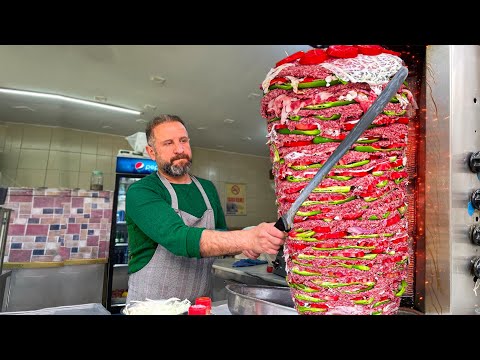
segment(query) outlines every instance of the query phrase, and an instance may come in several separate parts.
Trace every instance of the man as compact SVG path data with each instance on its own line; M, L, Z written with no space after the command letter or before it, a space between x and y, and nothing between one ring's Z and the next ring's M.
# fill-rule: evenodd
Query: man
M217 191L211 181L195 177L189 173L192 162L192 155L187 131L182 120L177 115L161 115L152 120L146 127L147 144L146 149L149 155L158 164L158 172L149 175L136 182L129 187L126 198L126 219L129 237L129 278L127 302L149 299L167 299L173 297L194 301L196 297L211 296L212 285L211 268L216 256L242 253L255 260L261 253L276 254L283 243L286 234L274 227L274 223L262 223L248 230L226 231L226 222Z

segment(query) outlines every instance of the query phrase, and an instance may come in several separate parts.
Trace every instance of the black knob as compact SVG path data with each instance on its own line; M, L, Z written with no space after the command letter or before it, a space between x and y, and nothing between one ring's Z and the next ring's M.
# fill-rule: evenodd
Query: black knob
M477 189L472 193L471 198L470 200L472 205L475 209L480 210L480 189Z
M470 170L475 173L476 173L480 172L480 150L479 152L473 153L470 155L469 164Z
M480 228L479 226L475 226L472 228L471 235L471 241L476 245L480 245Z
M472 264L472 273L476 278L480 278L480 257L476 257L471 260Z

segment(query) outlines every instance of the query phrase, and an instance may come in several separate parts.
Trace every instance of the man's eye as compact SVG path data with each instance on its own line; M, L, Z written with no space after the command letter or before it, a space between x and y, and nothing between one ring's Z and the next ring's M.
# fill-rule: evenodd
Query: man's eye
M164 142L163 145L165 146L169 146L173 143L171 142Z
M183 139L181 139L181 142L184 143L188 143L189 141L189 139L187 138Z

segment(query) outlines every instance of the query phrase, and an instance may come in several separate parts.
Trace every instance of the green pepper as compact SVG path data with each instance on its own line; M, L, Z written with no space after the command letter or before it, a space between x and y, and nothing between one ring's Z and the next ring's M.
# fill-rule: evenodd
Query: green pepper
M386 237L390 237L394 235L391 233L384 233L382 234L371 234L355 235L345 236L344 238L354 239L367 238L377 238L382 236Z
M305 285L304 284L290 283L289 286L299 290L301 290L305 292L311 293L316 292L320 291L319 290L308 287Z
M375 171L371 173L373 174L371 175L376 176L381 176L385 173L382 171Z
M312 136L320 134L322 132L318 129L310 130L290 130L287 128L282 128L277 130L278 133L286 135L290 134L303 135L307 135Z
M357 300L352 301L356 304L364 305L368 305L372 303L374 299L373 297L372 297L368 299L358 300Z
M371 315L380 315L384 312L380 310L378 311L372 312Z
M404 280L402 280L398 291L394 294L395 296L399 297L403 295L407 287L408 283Z
M352 176L327 176L327 178L329 178L340 181L345 181L349 180L354 177Z
M274 155L273 163L274 162L279 162L280 160L279 152L278 151L277 147L273 144L272 144Z
M332 187L320 188L316 188L312 190L312 193L346 193L350 192L351 188L351 186L330 186Z
M303 108L304 109L316 110L321 109L329 108L339 106L347 105L352 104L357 102L353 101L344 100L346 101L340 101L328 102L320 104L313 105L309 105Z
M321 213L321 210L314 210L316 211L312 211L306 212L298 211L297 210L296 215L305 217L310 216L316 215Z
M379 301L375 303L372 307L373 308L377 307L384 304L391 302L391 300L389 299L384 299L386 300Z
M374 287L376 283L374 282L368 282L364 283L361 283L359 284L366 285L364 288L356 290L347 290L343 291L343 293L348 294L355 294L368 291L374 288Z
M379 220L378 216L374 215L373 215L369 217L368 216L368 220Z
M317 201L304 201L306 202L302 203L302 206L308 206L321 204L336 205L345 203L353 200L356 199L356 196L352 196L341 200Z
M277 121L278 121L282 118L278 117L275 117L273 118L269 120L268 119L268 123L274 122Z
M388 180L384 180L376 184L376 187L379 188L385 187L388 183Z
M364 160L348 164L344 165L335 165L334 168L352 168L362 166L369 163L371 161L367 159L368 160Z
M370 146L355 146L353 149L353 150L361 152L375 152L379 151L382 152L386 152L398 150L401 150L401 148L391 148L385 149L377 148ZM315 137L314 140L315 142Z
M302 117L303 116L295 115L290 115L288 118L293 121L299 121Z
M297 299L310 302L317 303L322 302L326 302L326 300L317 298L310 296L302 294L298 294L298 293L294 295Z
M313 164L309 165L293 165L289 167L295 170L303 170L316 168L320 168L324 165L322 164Z
M301 237L299 238L305 238L310 237L315 234L315 231L312 230L308 231L302 232L298 234L296 234L295 238Z
M357 140L356 143L372 143L376 142L380 140L380 138L373 138L373 139Z
M405 114L406 112L406 110L401 110L401 111L397 113L394 111L388 110L384 110L383 113L388 116L401 116Z
M297 269L299 268L293 268L291 271L296 274L306 276L317 276L322 274L314 272L313 272L302 270Z
M323 87L327 86L327 84L331 85L335 85L340 83L340 81L338 80L333 80L329 83L328 84L326 80L314 80L316 81L308 82L298 83L298 87L299 89L304 88ZM277 89L290 90L293 88L292 84L276 84L269 86L269 90Z
M392 156L390 157L389 158L390 163L391 162L395 162L397 160L397 156Z
M388 218L389 214L390 216L390 211L388 211L381 217L384 219Z
M298 306L297 309L298 312L304 312L308 311L313 312L326 312L327 310L328 309L319 308L315 308L303 306Z
M401 215L403 216L405 213L407 209L407 206L405 205L403 206L402 206L398 208L397 209L397 210L400 214Z
M351 245L348 245L344 246L340 246L332 248L314 247L312 247L312 250L320 250L318 251L326 250L331 251L335 250L352 249L357 249L372 250L376 248L375 246L367 246Z
M292 175L288 175L286 179L288 180L286 181L293 182L299 182L308 181L311 179L299 177L296 177Z
M335 120L340 119L341 115L342 114L333 114L332 116L328 117L320 115L313 116L316 118L320 120L327 121Z
M367 271L370 270L370 267L365 265L351 265L340 263L342 264L338 264L342 267L350 269L355 269L363 271Z
M393 181L397 184L401 184L400 183L405 180L405 178L398 178L400 179L396 179Z
M340 142L343 140L337 139L333 139L327 138L320 136L315 136L317 137L313 138L313 143L316 144L324 143L335 142Z
M298 257L300 259L310 260L319 259L326 259L326 258L330 259L345 260L372 260L376 258L377 254L365 254L364 256L360 257L355 257L337 256L333 256L313 255L299 254Z

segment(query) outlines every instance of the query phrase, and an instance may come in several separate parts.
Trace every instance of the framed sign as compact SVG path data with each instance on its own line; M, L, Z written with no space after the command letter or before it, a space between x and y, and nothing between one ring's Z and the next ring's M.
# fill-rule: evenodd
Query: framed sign
M246 185L237 183L226 183L226 215L246 215Z

